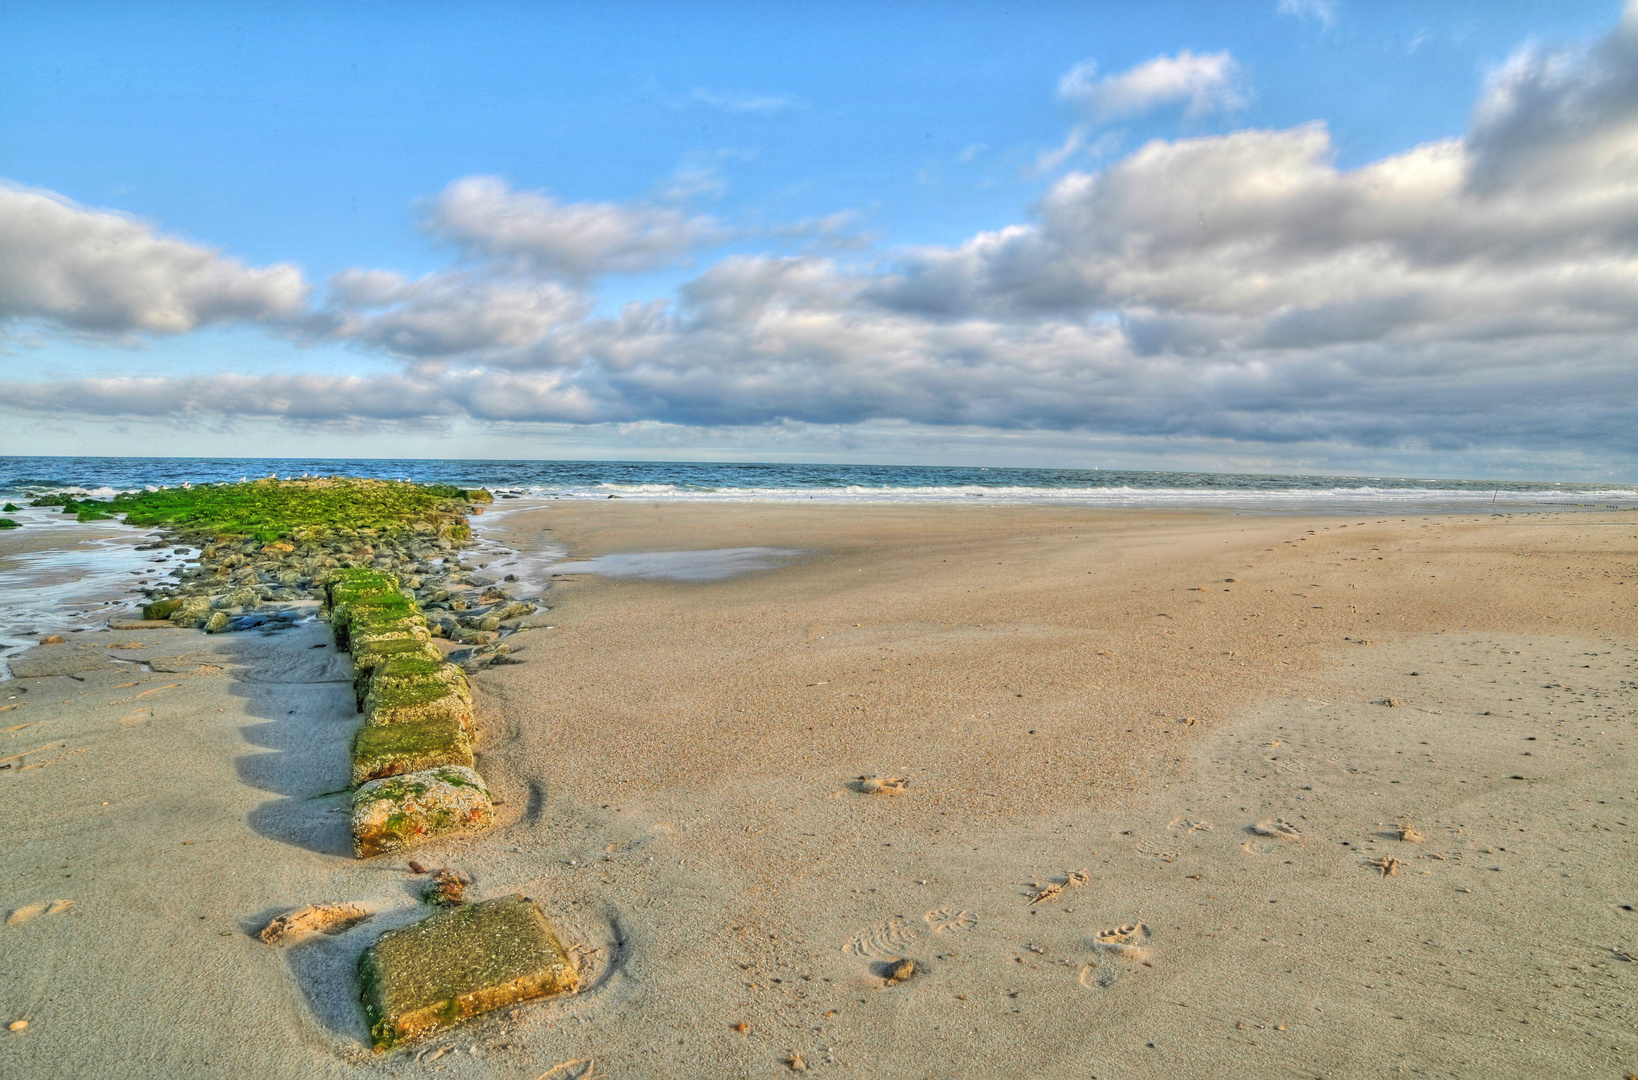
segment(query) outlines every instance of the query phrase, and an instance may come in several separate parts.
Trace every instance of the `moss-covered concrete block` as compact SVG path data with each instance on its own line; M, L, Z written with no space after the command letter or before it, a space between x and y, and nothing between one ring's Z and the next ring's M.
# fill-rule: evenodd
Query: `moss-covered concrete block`
M448 685L433 683L384 689L377 685L380 680L376 677L362 703L366 726L383 726L436 717L449 719L470 733L475 727L472 703L469 696Z
M441 716L430 716L397 723L362 727L355 735L353 742L351 783L356 786L375 779L419 772L443 766L461 766L469 769L473 766L472 744L468 730L458 720Z
M383 1050L451 1026L463 1019L525 1000L573 992L579 983L576 968L536 903L518 894L453 909L409 926L387 932L363 953L359 962L360 993L375 1049Z
M448 766L371 781L362 785L353 793L351 822L355 857L363 858L403 850L440 836L486 828L493 823L494 811L490 796L478 774L469 767Z
M355 686L361 698L367 688L366 683L376 666L386 659L397 657L418 657L435 661L442 660L442 655L428 640L411 635L375 640L366 645L354 644L351 651Z

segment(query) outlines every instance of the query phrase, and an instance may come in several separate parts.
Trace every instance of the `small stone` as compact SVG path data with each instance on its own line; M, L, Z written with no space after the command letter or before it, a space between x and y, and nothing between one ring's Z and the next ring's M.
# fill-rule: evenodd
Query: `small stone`
M219 633L227 629L229 622L229 617L226 612L219 610L211 614L204 624L203 628L206 633Z
M915 973L915 965L913 960L906 958L894 960L888 967L884 977L890 982L902 982L911 978Z
M41 641L42 645L60 644L65 643L65 639L62 635L52 634L44 637Z
M479 775L469 767L447 766L434 769L371 781L360 786L353 796L351 822L355 857L362 858L403 850L439 836L485 828L494 822L493 805Z
M360 991L375 1048L380 1051L450 1026L466 1018L529 999L571 992L579 986L576 969L535 901L516 894L461 907L386 933L364 953L359 962Z
M26 1020L18 1020L11 1022L8 1026L8 1031L17 1032L25 1030L30 1023Z

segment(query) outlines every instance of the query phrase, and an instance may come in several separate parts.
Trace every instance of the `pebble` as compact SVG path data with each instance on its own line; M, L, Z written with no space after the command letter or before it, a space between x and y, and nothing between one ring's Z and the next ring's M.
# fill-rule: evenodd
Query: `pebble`
M27 1028L29 1022L25 1020L12 1021L8 1026L8 1030L14 1032L21 1031Z

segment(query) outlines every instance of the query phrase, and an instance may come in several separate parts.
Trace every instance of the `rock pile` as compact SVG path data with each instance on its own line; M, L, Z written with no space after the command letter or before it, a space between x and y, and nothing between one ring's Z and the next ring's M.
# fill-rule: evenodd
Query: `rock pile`
M325 585L328 614L337 645L352 654L355 696L365 719L352 743L352 830L355 855L360 858L403 850L440 835L484 828L494 821L491 797L473 766L474 722L471 691L462 671L442 658L413 594L400 587L398 577L384 571L358 568L332 571Z

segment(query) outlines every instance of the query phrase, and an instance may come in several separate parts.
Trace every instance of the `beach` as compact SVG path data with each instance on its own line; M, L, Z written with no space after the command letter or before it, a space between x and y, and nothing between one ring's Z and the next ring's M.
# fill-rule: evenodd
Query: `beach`
M1638 894L1632 883L1638 521L1631 512L1301 515L1057 506L646 502L630 499L508 503L479 522L486 542L541 575L549 607L509 640L515 660L476 673L480 770L501 802L496 829L416 850L416 860L469 872L476 896L533 896L582 966L579 994L506 1010L385 1056L371 1052L352 982L358 953L383 930L425 915L407 857L353 860L346 844L347 742L358 723L346 666L317 619L272 636L169 629L89 630L10 658L16 679L0 682L4 806L0 1006L27 1025L0 1041L0 1076L165 1076L764 1077L806 1072L847 1076L1623 1076L1637 1068ZM363 904L374 917L344 932L275 948L256 936L279 911L324 900ZM0 560L29 538L25 528L0 539Z

